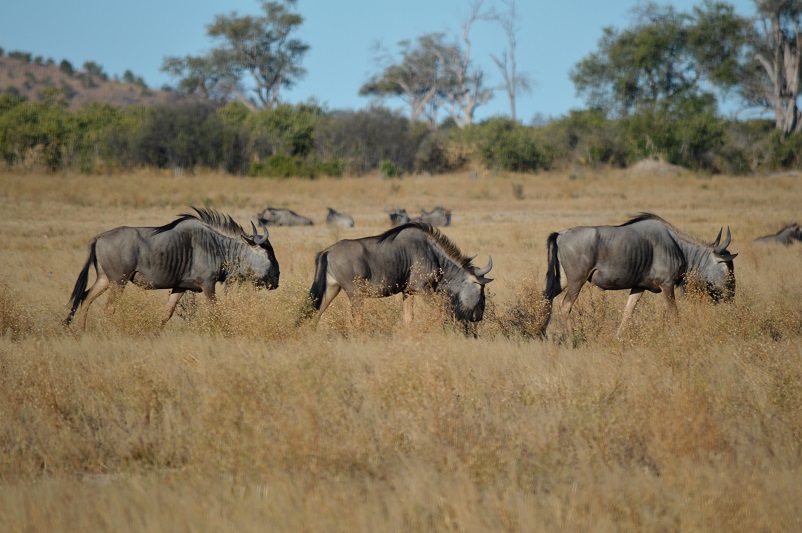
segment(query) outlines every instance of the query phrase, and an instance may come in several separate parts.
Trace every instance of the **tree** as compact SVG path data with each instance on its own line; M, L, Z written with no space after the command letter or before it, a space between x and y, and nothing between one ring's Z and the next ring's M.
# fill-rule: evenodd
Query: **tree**
M228 15L217 15L213 23L207 27L207 35L222 42L205 56L166 57L161 69L177 79L179 87L190 92L195 92L206 98L229 98L233 96L251 107L271 108L280 103L280 91L291 87L306 73L300 64L309 47L306 43L291 36L303 22L303 17L292 10L298 0L267 1L261 0L262 16L239 16L235 11ZM251 82L253 98L246 97L243 87L246 82Z
M508 10L504 13L493 12L492 17L502 28L507 38L507 44L508 48L504 50L501 56L491 55L492 59L499 69L503 79L502 89L506 91L510 102L510 112L512 121L516 120L516 102L518 93L530 93L532 86L532 82L526 74L518 73L516 56L517 40L517 34L520 29L518 22L519 16L515 0L502 0Z
M443 48L447 73L447 82L443 84L442 92L444 100L448 106L448 112L459 128L472 124L475 111L481 105L485 104L493 95L493 90L484 88L483 84L484 74L481 68L475 66L471 60L471 42L469 37L470 29L475 21L488 18L481 13L483 1L477 0L472 4L469 16L463 21L461 37L463 46L456 43L450 47Z
M747 102L770 111L775 115L775 127L782 132L783 136L802 131L802 115L798 106L798 99L800 91L800 61L802 57L802 34L800 34L800 23L802 19L802 0L755 0L757 15L750 41L751 49L757 68L752 70L742 85L742 93Z
M439 33L422 35L416 42L405 40L398 43L401 49L399 61L383 49L379 48L380 54L376 62L384 66L381 73L372 77L360 89L359 94L363 96L376 96L380 98L397 97L403 100L410 108L409 121L414 124L427 110L432 128L436 127L436 116L439 103L438 97L444 80L447 76L446 69L447 46L444 41L444 35Z
M702 98L714 87L725 89L731 88L739 82L739 53L745 40L746 22L734 13L732 5L708 0L691 14L678 12L671 6L660 6L650 3L635 8L636 22L632 27L621 31L611 27L604 28L598 51L592 53L575 66L570 74L578 95L584 96L590 107L618 116L627 116L635 112L676 107L690 100Z

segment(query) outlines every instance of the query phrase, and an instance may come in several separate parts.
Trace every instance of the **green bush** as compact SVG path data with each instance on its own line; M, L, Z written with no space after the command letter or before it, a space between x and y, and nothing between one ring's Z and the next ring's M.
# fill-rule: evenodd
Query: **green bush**
M280 154L264 158L257 162L251 162L246 175L253 177L278 177L282 178L301 177L313 179L321 175L326 175L334 177L342 176L341 162L334 160L325 162L307 161L302 158Z
M479 126L481 133L478 146L479 154L483 164L489 169L501 169L516 172L532 172L550 167L551 160L543 150L538 149L531 129L505 118L494 118Z

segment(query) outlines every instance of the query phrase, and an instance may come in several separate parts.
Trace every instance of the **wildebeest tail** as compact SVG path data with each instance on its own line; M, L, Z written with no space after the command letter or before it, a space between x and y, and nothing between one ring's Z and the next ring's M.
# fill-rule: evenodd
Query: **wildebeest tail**
M325 251L316 255L316 266L314 279L311 287L309 291L309 295L312 305L315 310L319 310L324 295L326 290L326 278L328 262L327 256L329 252Z
M90 267L96 263L96 239L89 244L89 254L85 264L78 277L70 298L69 304L70 310L69 314L64 321L65 326L69 324L80 306L87 296L88 275Z
M547 240L547 246L548 264L546 276L546 287L544 293L544 297L549 301L553 300L562 291L561 282L560 266L558 256L557 238L559 234L556 232L550 234Z

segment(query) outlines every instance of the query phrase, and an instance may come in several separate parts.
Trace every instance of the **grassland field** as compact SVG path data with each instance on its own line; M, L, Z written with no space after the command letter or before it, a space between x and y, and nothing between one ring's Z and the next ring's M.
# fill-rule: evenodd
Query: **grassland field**
M801 218L802 192L799 176L742 177L655 172L588 170L530 175L461 173L430 177L285 180L242 178L212 173L178 176L148 172L112 176L0 174L0 531L241 531L802 531L802 246L755 245L753 239ZM158 322L168 293L128 286L113 317L103 316L104 295L91 309L85 334L62 328L67 302L93 235L120 225L153 226L168 223L191 206L207 206L229 214L247 229L265 206L287 207L315 220L312 227L270 228L270 239L281 266L281 286L273 292L235 285L220 293L217 306L190 297L163 329ZM670 321L660 295L645 294L624 337L614 335L628 294L585 287L574 309L575 342L564 339L560 318L553 318L546 340L534 336L546 266L546 237L553 231L577 225L617 224L642 211L655 212L688 234L711 242L721 227L731 227L737 289L734 303L715 305L693 294L678 299L679 318ZM412 214L440 204L453 210L453 222L442 231L481 266L493 255L488 311L475 339L454 331L437 302L416 297L414 323L404 327L400 296L366 302L362 324L352 324L348 299L341 294L317 326L296 321L312 279L315 254L339 239L378 234L390 227L385 208L404 207ZM333 229L324 224L328 205L354 216L354 229Z

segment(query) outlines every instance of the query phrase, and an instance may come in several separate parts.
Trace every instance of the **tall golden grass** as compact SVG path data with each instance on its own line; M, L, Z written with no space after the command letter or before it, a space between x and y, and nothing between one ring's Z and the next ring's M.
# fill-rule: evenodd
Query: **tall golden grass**
M799 217L800 188L795 177L749 178L641 175L603 171L472 177L466 174L398 180L371 178L309 181L248 179L210 174L182 177L144 173L124 176L0 175L0 531L531 531L576 530L790 531L802 529L802 290L799 273L802 247L758 246L751 241ZM93 236L118 225L163 225L192 205L212 206L246 226L265 206L286 206L314 219L313 228L271 228L270 237L281 265L281 287L268 292L241 285L222 290L216 307L190 297L163 330L158 325L167 292L127 288L113 317L103 316L103 297L91 308L86 334L62 329L68 298ZM721 225L732 228L738 293L733 304L714 305L691 294L679 300L679 318L669 321L660 296L644 296L623 339L615 336L627 294L585 287L573 311L577 343L562 342L560 319L553 318L548 339L537 339L548 233L574 225L620 223L640 211L654 211L687 233L712 241ZM339 239L376 234L389 227L383 208L429 209L438 204L454 210L453 225L442 231L482 265L490 253L494 261L487 314L474 340L449 324L437 300L416 299L414 324L404 327L400 298L368 300L359 324L352 323L346 296L338 296L317 327L299 320L313 273L315 253ZM355 217L354 229L330 229L323 224L328 205Z

